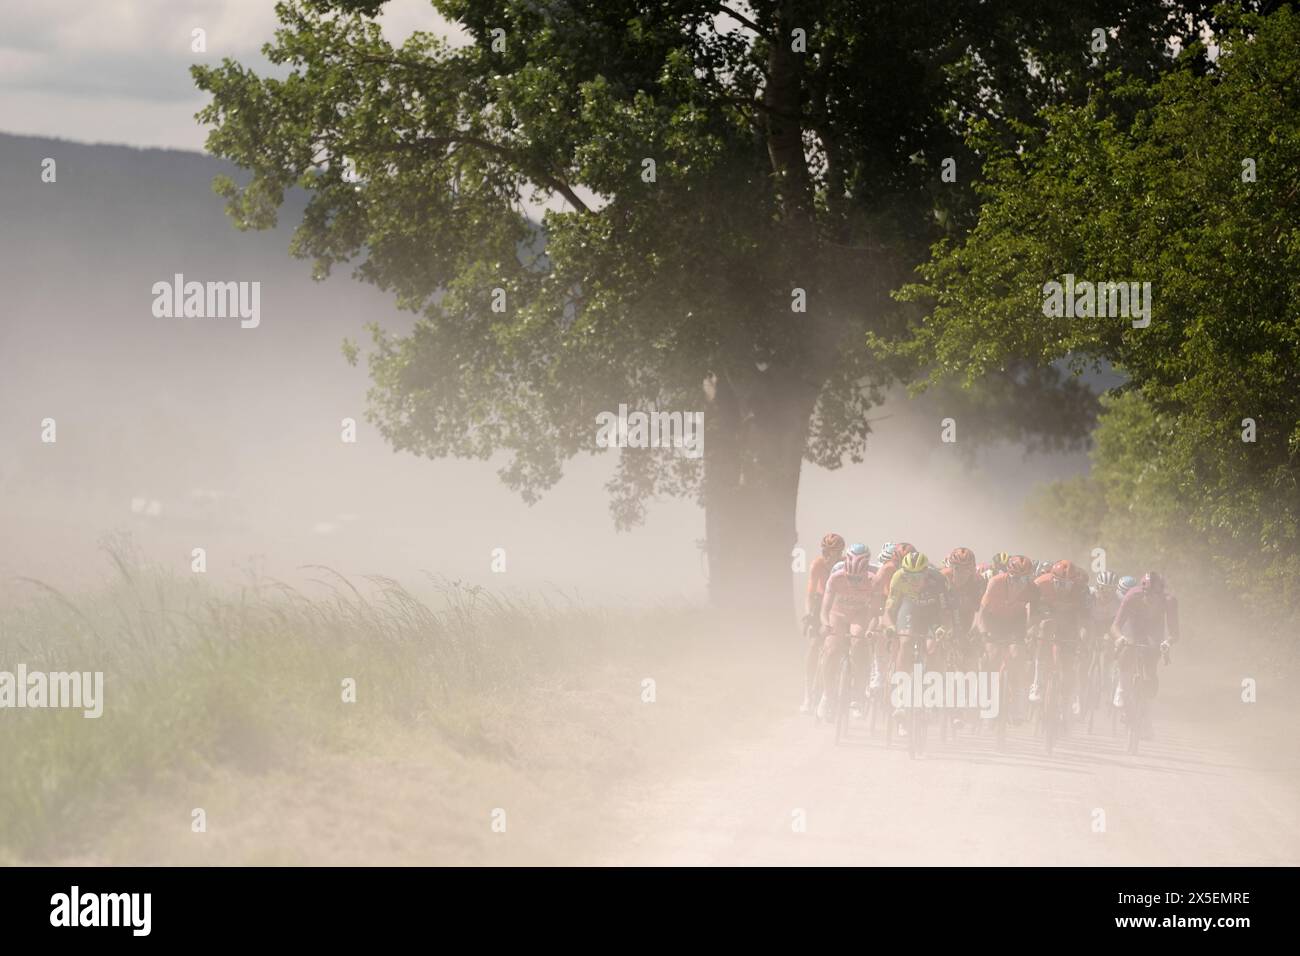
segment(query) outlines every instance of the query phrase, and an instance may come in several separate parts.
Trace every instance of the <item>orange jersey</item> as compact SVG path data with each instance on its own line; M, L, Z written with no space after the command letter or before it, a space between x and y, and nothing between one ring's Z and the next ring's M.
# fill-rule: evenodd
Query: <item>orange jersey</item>
M818 555L810 565L807 589L807 595L824 595L834 562L823 555Z
M981 575L973 570L969 572L965 580L960 581L956 580L954 568L944 567L940 572L948 583L951 602L956 612L959 626L969 629L975 614L979 609L986 587L986 582Z
M1076 626L1082 621L1087 599L1086 585L1080 583L1077 574L1073 577L1068 588L1057 587L1052 574L1048 572L1036 578L1032 584L1037 598L1036 619L1049 616L1061 619L1069 626Z
M1025 579L1015 579L1005 571L994 576L989 581L980 605L983 613L1005 618L1018 614L1023 617L1027 614L1027 604L1037 604L1037 593L1032 582Z

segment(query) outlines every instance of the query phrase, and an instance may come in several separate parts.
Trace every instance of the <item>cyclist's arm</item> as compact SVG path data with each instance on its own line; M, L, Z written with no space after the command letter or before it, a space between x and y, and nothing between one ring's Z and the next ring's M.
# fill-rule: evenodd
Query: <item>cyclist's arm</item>
M828 580L826 588L821 601L820 618L820 622L823 627L830 627L830 616L835 604L839 589L836 582Z
M886 617L890 624L895 624L894 609L900 597L900 583L905 579L905 573L901 568L893 572L888 584L888 596L885 605Z
M1124 629L1127 624L1132 613L1128 597L1124 597L1119 604L1109 629L1110 636L1117 644L1125 640Z
M808 597L808 604L804 620L805 625L807 626L820 621L822 606L824 602L824 593L815 592Z
M805 614L811 616L816 613L816 606L824 592L826 584L826 578L823 558L819 555L813 562L809 570L806 592Z

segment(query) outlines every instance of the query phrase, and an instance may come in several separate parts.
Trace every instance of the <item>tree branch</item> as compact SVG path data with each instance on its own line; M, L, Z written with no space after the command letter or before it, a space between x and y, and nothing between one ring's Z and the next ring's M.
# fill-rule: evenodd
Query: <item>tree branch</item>
M449 147L470 146L498 155L516 165L525 176L537 180L539 184L561 194L577 212L591 213L592 209L580 198L569 184L561 178L543 171L527 169L517 152L506 146L466 133L457 133L448 135L427 138L399 144L409 148L439 150Z
M717 8L743 25L748 27L756 33L769 39L773 39L758 23L724 3L718 3Z

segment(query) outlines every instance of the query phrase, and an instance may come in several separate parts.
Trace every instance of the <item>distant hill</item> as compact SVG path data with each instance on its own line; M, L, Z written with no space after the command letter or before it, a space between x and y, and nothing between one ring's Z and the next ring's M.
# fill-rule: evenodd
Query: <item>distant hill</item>
M210 185L216 174L243 175L224 162L193 152L100 145L0 133L0 549L0 597L14 575L85 576L103 569L95 541L108 532L128 531L148 555L188 572L190 548L208 547L210 573L231 576L248 565L291 576L301 564L330 563L350 572L414 575L421 569L496 585L535 586L547 581L625 594L699 589L701 579L694 546L695 528L677 532L671 522L697 519L689 503L663 509L655 554L678 572L659 575L652 589L635 576L605 573L608 553L644 547L648 534L614 536L600 488L609 465L587 460L542 504L530 510L498 483L492 464L430 461L393 453L363 420L367 373L344 363L340 348L344 337L364 340L366 322L405 329L414 319L340 269L328 283L313 283L308 262L292 259L287 248L305 199L292 196L276 231L240 233L231 225ZM260 281L261 326L242 330L237 319L155 318L151 286L178 273L197 281ZM509 547L508 574L489 573L491 548ZM345 446L338 437L344 416L359 421L359 442ZM40 443L40 422L49 416L57 421L57 444ZM57 182L41 182L41 163L56 160Z

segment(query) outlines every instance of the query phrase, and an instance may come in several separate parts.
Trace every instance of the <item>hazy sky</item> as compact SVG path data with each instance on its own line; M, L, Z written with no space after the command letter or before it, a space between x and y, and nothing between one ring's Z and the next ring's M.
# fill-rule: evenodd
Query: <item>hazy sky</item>
M195 89L187 68L194 63L217 63L226 55L252 66L268 66L258 51L272 36L277 22L271 0L0 0L0 131L55 136L86 141L201 150L205 133L192 117L204 104L204 96ZM416 30L427 30L456 41L464 35L435 12L429 0L390 0L381 21L389 38L397 43ZM206 31L206 53L191 52L192 34L197 27Z

